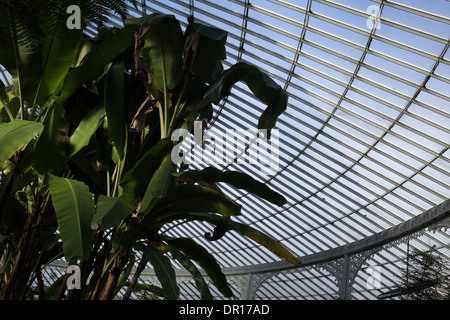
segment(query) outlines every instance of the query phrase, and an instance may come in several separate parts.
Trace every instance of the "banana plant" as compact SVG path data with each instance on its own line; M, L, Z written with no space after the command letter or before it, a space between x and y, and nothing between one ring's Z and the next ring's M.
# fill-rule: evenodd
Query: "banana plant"
M274 239L253 227L234 221L233 217L241 214L241 206L222 193L217 183L226 183L254 194L279 206L286 204L285 197L244 173L207 168L201 171L186 170L174 164L170 156L175 144L170 138L175 129L184 128L193 131L194 121L210 122L212 115L212 106L226 97L235 83L243 81L266 106L259 119L258 128L270 131L287 105L287 95L274 81L255 66L242 62L224 70L226 31L197 23L191 16L185 31L174 16L156 13L144 17L125 19L123 28L102 28L95 38L89 38L78 30L57 29L64 37L57 36L42 27L43 45L35 47L22 47L10 36L0 51L0 62L14 77L14 90L1 92L0 123L0 294L3 299L22 299L38 296L42 299L113 299L121 287L126 287L125 299L144 287L138 283L139 273L150 263L162 287L144 286L156 295L169 299L178 299L179 292L172 261L176 261L190 272L203 299L211 299L212 295L199 265L224 297L232 297L232 292L222 271L214 256L188 235L179 238L167 235L167 226L194 221L205 221L215 226L213 234L204 235L208 240L217 241L227 232L235 232L254 241L292 263L299 264L299 260ZM81 271L81 289L66 289L67 274L48 288L43 287L42 270L54 260L63 258L70 264L77 264ZM129 282L130 272L138 260L138 269ZM36 292L31 289L33 284L37 284Z

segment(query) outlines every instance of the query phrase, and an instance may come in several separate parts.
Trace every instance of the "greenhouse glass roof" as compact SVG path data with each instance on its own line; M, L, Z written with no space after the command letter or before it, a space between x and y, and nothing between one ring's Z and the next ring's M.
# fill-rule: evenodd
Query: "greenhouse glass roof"
M218 168L245 172L283 194L288 201L280 208L255 196L224 184L220 186L224 193L242 205L242 215L232 219L249 224L277 239L303 262L301 266L291 265L266 249L232 232L217 241L206 241L204 234L213 230L210 224L197 222L181 224L168 230L169 234L194 238L213 254L228 276L238 297L245 299L328 299L339 298L374 299L396 286L403 270L405 255L414 248L424 250L435 248L444 259L450 259L450 150L450 2L443 0L373 0L239 0L217 1L197 0L138 1L137 9L130 5L130 15L137 16L157 12L174 14L185 28L188 15L196 20L228 31L226 68L240 61L254 64L269 74L289 95L288 107L277 121L271 147L278 156L275 170L263 171L260 164L242 163L213 164ZM238 83L224 102L214 107L213 128L220 131L256 129L263 106L252 94L244 83ZM199 299L193 281L180 268L179 274L183 299ZM240 139L246 153L251 147L251 139ZM379 271L378 284L370 285L374 270ZM153 280L150 267L141 277ZM2 68L1 74L5 83L12 84ZM111 24L121 26L120 19L112 17ZM198 170L209 165L198 163L191 165ZM93 27L87 31L95 35Z

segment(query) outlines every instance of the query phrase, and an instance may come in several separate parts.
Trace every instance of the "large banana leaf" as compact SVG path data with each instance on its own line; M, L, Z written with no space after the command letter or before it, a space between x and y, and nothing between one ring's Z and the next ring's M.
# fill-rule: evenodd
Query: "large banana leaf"
M44 127L41 123L24 120L17 119L7 123L0 124L0 167L4 161L12 156L15 152L20 150L22 147L28 143L42 131Z
M157 87L161 92L165 92L176 87L181 79L182 69L182 57L184 45L184 39L180 24L173 15L168 15L163 14L153 16L148 23L150 28L145 37L145 41L144 48L149 49L149 55L152 65L154 81Z
M123 58L118 58L111 66L107 75L105 85L105 96L104 94L106 116L107 120L107 130L119 155L120 159L124 159L124 153L126 148L127 132L127 127L124 103L124 62Z
M286 199L280 194L270 189L267 185L256 180L244 173L235 171L222 171L216 168L211 167L198 171L193 170L173 173L171 174L181 181L185 179L189 180L209 182L224 182L230 184L239 189L244 189L249 192L255 194L268 201L281 206L286 203Z
M185 35L186 41L184 55L184 63L183 68L189 82L187 89L184 94L186 98L194 98L205 91L208 83L214 83L223 71L222 61L226 58L225 46L227 35L226 31L194 22L193 16L188 18L189 23L186 29Z
M156 249L146 246L141 243L136 243L134 246L135 249L141 251L152 265L155 273L162 286L165 297L170 300L174 300L178 299L180 291L178 285L176 281L176 275L170 260L162 253Z
M93 237L93 232L91 228L91 222L94 212L94 204L92 196L87 187L80 181L59 177L49 174L49 186L63 243L64 254L67 261L73 261L79 259L87 259L90 253Z
M165 240L170 246L174 247L178 250L182 251L188 258L197 262L210 278L213 282L217 289L226 297L232 297L233 294L228 284L226 277L223 273L220 266L217 262L215 258L202 246L198 244L193 240L189 238L179 238L173 239L165 238Z
M66 136L65 132L66 128L66 123L64 117L64 109L59 105L55 103L50 115L46 120L44 129L37 141L33 154L33 158L32 160L33 166L39 173L44 174L48 171L58 174L58 172L63 166L65 162L65 146Z

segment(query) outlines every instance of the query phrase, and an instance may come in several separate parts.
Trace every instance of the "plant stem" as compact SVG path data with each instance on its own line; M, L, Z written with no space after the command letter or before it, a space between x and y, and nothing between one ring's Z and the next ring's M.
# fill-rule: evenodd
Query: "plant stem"
M168 131L168 122L169 112L168 99L166 91L166 87L164 90L165 91L164 94L164 134L162 137L162 138L166 138L168 134L167 129Z
M127 288L126 292L123 297L123 300L128 300L130 297L134 287L136 284L138 280L140 275L145 268L146 265L148 260L146 259L145 255L144 255L141 260L129 285Z
M113 197L117 196L118 185L119 183L122 170L122 162L120 158L118 161L118 164L116 166L116 171L117 169L115 176L115 183L112 195Z
M110 174L109 170L110 169L106 170L106 174L107 190L107 196L109 197L111 196L111 192L110 188L111 190Z
M15 252L14 264L11 274L1 298L3 300L20 300L25 299L29 289L28 282L33 271L33 267L38 258L38 254L41 249L39 246L39 230L31 228L34 225L38 225L42 222L43 214L40 208L40 203L34 204L32 212L27 217L24 227L24 231L21 236Z
M161 137L162 138L166 137L165 136L164 120L164 116L162 108L163 108L160 103L157 103L157 106L159 110L160 121Z
M52 111L56 102L53 98L49 103L48 106L45 111L45 116L43 110L45 108L41 108L39 115L36 117L36 121L40 121L41 117L44 115L42 122L43 123L44 123L47 117Z
M12 115L11 111L8 106L6 102L7 101L2 100L2 103L4 103L4 106L3 106L5 109L11 121L15 120L14 119L13 115Z
M38 267L36 273L38 285L39 299L40 300L45 300L46 298L44 287L44 284L41 269L42 268Z
M162 72L163 81L164 101L164 118L161 118L161 123L163 126L161 138L166 138L168 133L167 134L168 124L168 113L169 109L168 102L168 96L166 78L166 74L164 66ZM165 66L164 56L162 56L162 65Z
M119 253L115 258L112 265L109 269L109 273L107 277L105 285L99 294L98 300L108 300L112 298L115 289L121 273L124 267L129 259L129 249L125 248L119 248Z

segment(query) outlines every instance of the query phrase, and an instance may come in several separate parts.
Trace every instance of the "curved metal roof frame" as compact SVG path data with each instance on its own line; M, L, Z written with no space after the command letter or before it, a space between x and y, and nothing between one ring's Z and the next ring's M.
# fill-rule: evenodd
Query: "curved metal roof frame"
M279 167L275 174L266 175L256 165L233 163L216 166L222 169L244 171L282 193L289 200L285 206L277 207L256 197L226 185L220 185L224 192L243 205L243 215L236 220L250 224L276 238L303 261L303 266L295 268L259 246L231 233L217 242L209 242L202 236L212 228L204 223L183 224L170 230L171 234L189 236L208 248L224 269L239 296L244 299L315 299L344 298L373 299L395 286L403 266L403 258L411 247L425 250L436 247L443 258L450 259L450 150L450 2L444 0L428 1L404 0L233 0L217 2L202 0L141 0L138 11L130 6L130 13L135 16L157 11L174 14L184 27L190 14L198 21L229 31L225 68L239 61L253 63L265 71L289 93L288 107L277 123L279 146ZM214 108L213 128L220 130L256 128L259 113L263 108L244 84L237 84L227 99ZM187 275L181 269L178 273L185 298L198 298ZM382 278L378 286L369 286L371 266L380 267ZM152 270L148 269L141 278L155 281ZM240 142L246 149L251 147L244 138ZM2 77L9 83L7 75L0 69ZM120 21L112 18L113 25Z

